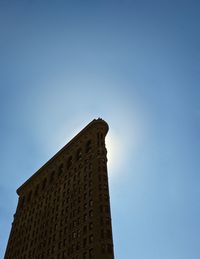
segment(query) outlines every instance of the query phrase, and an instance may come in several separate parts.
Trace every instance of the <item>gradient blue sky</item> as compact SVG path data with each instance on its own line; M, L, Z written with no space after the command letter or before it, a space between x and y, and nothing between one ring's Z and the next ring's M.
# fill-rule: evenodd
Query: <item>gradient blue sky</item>
M1 138L0 211L0 259L3 257L11 226L12 219L17 203L16 189L89 122L94 118L101 117L108 122L110 129L107 139L107 145L109 157L109 175L115 251L116 259L200 259L200 173L199 169L200 139L200 25L200 2L191 0L126 0L88 0L82 1L36 0L12 1L0 0L0 106L1 118L0 122Z

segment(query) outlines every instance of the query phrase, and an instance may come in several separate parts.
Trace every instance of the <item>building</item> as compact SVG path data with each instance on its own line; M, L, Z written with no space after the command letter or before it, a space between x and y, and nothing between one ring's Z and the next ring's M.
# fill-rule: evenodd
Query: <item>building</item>
M88 259L92 258L97 259L114 259L112 232L107 171L107 153L105 145L105 139L108 129L107 123L101 119L96 119L91 122L65 146L20 187L17 191L19 198L17 207L4 259Z

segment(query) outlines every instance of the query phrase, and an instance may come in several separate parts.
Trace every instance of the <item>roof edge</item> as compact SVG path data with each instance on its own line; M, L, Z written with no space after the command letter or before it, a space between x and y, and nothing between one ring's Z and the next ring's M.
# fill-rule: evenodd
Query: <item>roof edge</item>
M92 120L89 124L88 124L77 134L64 146L52 157L41 167L29 178L16 190L17 194L20 195L20 193L27 184L40 174L41 171L46 167L54 160L69 146L73 144L76 140L81 135L87 130L95 124L98 123L103 123L106 127L106 135L109 129L109 127L107 123L107 122L100 118Z

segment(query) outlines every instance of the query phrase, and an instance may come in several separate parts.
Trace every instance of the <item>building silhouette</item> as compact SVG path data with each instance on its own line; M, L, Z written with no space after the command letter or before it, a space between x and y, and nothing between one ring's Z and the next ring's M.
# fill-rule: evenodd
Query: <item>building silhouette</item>
M65 146L21 186L16 190L19 197L18 203L4 259L110 259L114 259L112 232L107 171L107 153L105 145L105 139L108 129L107 123L101 119L96 119L91 122Z

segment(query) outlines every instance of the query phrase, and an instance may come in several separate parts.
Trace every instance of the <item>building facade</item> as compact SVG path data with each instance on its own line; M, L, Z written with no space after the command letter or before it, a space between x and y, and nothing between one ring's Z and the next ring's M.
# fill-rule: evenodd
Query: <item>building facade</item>
M107 151L105 145L105 138L108 131L108 125L103 119L96 119L91 122L65 146L20 187L17 191L19 198L17 207L4 259L93 259L114 259L110 206L107 169Z

